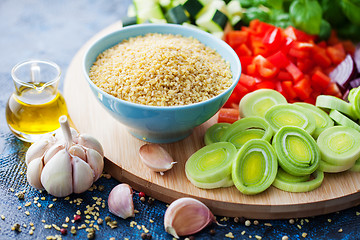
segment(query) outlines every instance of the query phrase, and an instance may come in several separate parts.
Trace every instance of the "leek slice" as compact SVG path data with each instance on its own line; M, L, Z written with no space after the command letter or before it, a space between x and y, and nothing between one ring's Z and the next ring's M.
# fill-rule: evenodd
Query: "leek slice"
M284 181L284 180L277 177L275 179L273 183L273 186L284 191L293 192L306 192L311 191L317 188L322 184L324 178L324 174L321 170L317 170L313 173L314 179L308 181L302 182L292 182Z
M240 116L243 117L255 116L264 117L267 110L273 106L279 104L284 104L288 102L285 97L277 91L270 89L260 89L247 94L240 100L239 107Z
M304 112L304 108L293 104L280 104L272 107L265 113L265 118L268 122L274 131L277 132L281 127L286 126L296 126L302 128L306 131L311 135L315 130L315 120L313 116L305 111Z
M232 180L231 174L229 175L225 178L219 181L215 182L200 182L193 179L189 176L186 174L187 177L190 182L195 186L199 188L206 189L212 189L224 187L230 187L234 185L234 184Z
M288 182L294 182L292 183L300 182L304 182L309 180L310 179L310 175L299 176L295 176L288 173L281 168L279 168L277 174L276 178L280 178L278 179Z
M236 149L234 145L228 142L218 142L206 146L202 148L189 157L185 165L185 171L186 175L191 182L195 182L213 184L223 181L227 180L231 174L232 164L236 154Z
M276 176L278 165L277 157L273 148L270 143L264 140L260 139L252 139L245 143L238 152L234 161L232 169L232 175L233 181L237 189L241 192L245 194L256 194L266 190L273 182Z
M331 173L336 173L345 171L353 167L354 165L355 164L351 163L347 165L334 165L326 162L322 160L320 161L319 170L320 170L324 172Z
M334 109L330 111L329 115L334 121L340 125L346 126L354 129L360 132L360 126L355 122L343 114L338 111Z
M268 141L272 138L273 132L268 122L263 118L254 116L250 117L243 118L235 122L229 127L225 131L223 135L220 140L223 142L229 142L233 144L238 150L248 141L252 139L262 139Z
M284 126L276 133L273 139L272 143L277 154L279 163L282 169L291 174L296 176L300 176L309 175L317 169L319 165L321 154L319 149L314 139L306 131L301 128L294 126Z
M323 130L329 127L334 126L334 122L333 121L326 112L325 112L321 109L311 104L303 102L296 102L294 104L304 108L308 111L309 115L310 114L314 117L315 121L315 130L312 135L315 139L316 139Z
M353 110L352 105L339 98L333 96L327 95L319 95L316 100L316 106L322 108L329 110L335 109L336 110L347 115L353 119L357 119L357 117Z
M360 172L360 159L358 159L355 163L350 169L350 171L359 172Z
M220 140L223 135L225 131L231 124L229 123L217 123L208 128L204 136L204 141L205 145L208 145L216 142L220 142Z
M358 87L350 90L348 97L348 99L352 106L353 110L357 117L358 118L360 118L360 87Z
M360 156L360 133L354 129L346 126L335 126L324 130L318 137L317 142L321 152L322 160L334 165L348 165L355 162Z

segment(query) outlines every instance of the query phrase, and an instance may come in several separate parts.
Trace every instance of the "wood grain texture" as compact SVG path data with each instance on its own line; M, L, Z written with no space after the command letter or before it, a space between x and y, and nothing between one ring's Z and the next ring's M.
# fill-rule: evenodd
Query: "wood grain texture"
M118 122L105 111L92 93L84 77L81 66L84 53L91 43L100 37L110 32L122 28L121 22L116 22L96 35L85 44L74 57L70 65L65 78L64 93L70 116L77 129L81 132L91 134L101 142L104 148L106 159L105 170L121 182L129 183L133 188L159 200L169 203L178 198L186 196L197 198L203 202L217 215L233 217L238 216L261 219L272 219L306 217L334 212L360 204L360 174L351 172L336 174L325 174L325 179L321 187L313 191L305 193L288 193L272 187L260 194L253 196L247 196L242 194L234 187L210 190L205 190L197 188L190 183L185 176L184 167L186 161L190 155L203 146L203 136L207 128L217 121L213 118L195 129L192 135L181 141L175 143L162 145L174 158L178 163L169 171L162 176L149 170L141 161L138 153L139 147L146 143L132 136L122 124Z

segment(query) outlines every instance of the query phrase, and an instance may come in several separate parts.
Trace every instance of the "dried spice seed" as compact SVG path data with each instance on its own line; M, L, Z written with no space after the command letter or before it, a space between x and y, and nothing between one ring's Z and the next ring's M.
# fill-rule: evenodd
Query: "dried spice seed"
M111 218L108 216L105 217L105 222L107 223L111 221Z
M81 220L81 216L79 215L74 215L74 221L80 221Z
M246 220L245 222L245 226L247 226L247 227L251 225L251 221L250 220Z
M66 235L67 233L67 229L63 228L62 229L61 227L60 232L62 235Z
M87 238L89 239L93 239L95 237L95 233L93 232L91 232L87 234Z
M260 224L259 223L259 221L258 220L254 220L253 224L256 225Z
M105 190L105 187L103 185L99 185L98 190L101 192Z
M30 229L29 232L30 235L33 235L34 232L33 229Z
M282 240L288 240L289 239L288 236L284 236L283 235Z
M140 197L145 197L146 196L144 192L139 192L139 197L142 198Z
M306 238L307 237L307 233L303 232L305 233L302 233L302 237Z
M267 226L271 227L273 225L270 223L264 223L265 226Z
M210 235L214 236L216 233L215 229L212 229L209 231Z
M255 237L257 240L261 240L263 238L261 236L255 235Z
M295 220L293 219L289 219L289 223L292 224L296 223L295 222Z
M232 232L228 232L230 233L225 234L225 237L233 239L234 237L233 233Z
M149 197L148 201L148 205L149 203L150 205L154 203L155 199L150 197Z
M11 229L11 230L19 232L21 231L20 227L21 228L20 224L16 223L15 223Z
M338 231L339 233L343 232L343 229L341 227Z
M24 200L24 192L20 192L15 195L17 196L19 200Z
M99 219L98 217L97 222L100 226L103 222L104 221L100 218Z
M5 216L3 215L1 215L1 219L4 220L5 220Z
M146 198L145 200L145 197L140 197L140 201L143 202L145 202Z

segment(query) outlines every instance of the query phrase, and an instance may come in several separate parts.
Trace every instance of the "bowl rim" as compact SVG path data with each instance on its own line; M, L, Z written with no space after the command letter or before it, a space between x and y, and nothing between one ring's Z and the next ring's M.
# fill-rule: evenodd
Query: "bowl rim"
M121 103L132 107L144 109L149 110L174 110L185 109L210 103L216 101L235 89L235 87L239 81L240 77L242 73L242 67L239 58L236 53L226 42L221 39L217 38L211 34L205 31L191 27L181 25L177 24L165 23L143 23L134 25L126 26L120 29L107 34L101 37L95 41L86 49L82 59L82 70L87 82L95 89L103 95L112 100L121 102ZM212 40L228 51L231 56L234 57L236 64L235 69L239 69L237 76L231 78L234 79L229 87L219 94L207 100L195 103L185 105L165 106L157 106L135 103L118 98L106 92L91 81L86 68L86 60L92 48L97 45L102 41L107 38L111 38L113 35L117 35L123 32L131 31L133 29L140 28L140 29L149 27L156 28L177 28L196 33L202 35L202 36L211 38ZM143 34L139 34L135 36L131 36L124 38L117 43L112 46L106 47L102 52L118 44L125 39L138 36L143 36L149 33L157 33L155 30L150 32L144 32ZM200 41L197 37L193 37L203 44L207 46L204 42ZM217 50L211 47L214 50L218 52ZM180 32L179 35L183 36Z

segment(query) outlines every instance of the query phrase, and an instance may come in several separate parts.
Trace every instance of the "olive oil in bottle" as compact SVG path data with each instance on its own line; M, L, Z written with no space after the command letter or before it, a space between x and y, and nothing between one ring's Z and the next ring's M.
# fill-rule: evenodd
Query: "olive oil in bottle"
M13 69L12 74L16 90L9 98L6 108L6 120L11 131L20 139L29 142L33 142L37 140L44 134L53 132L60 127L58 118L62 115L68 115L65 101L63 97L60 93L57 88L60 77L60 68L54 63L43 61L33 60L16 65ZM29 80L23 82L24 78Z

